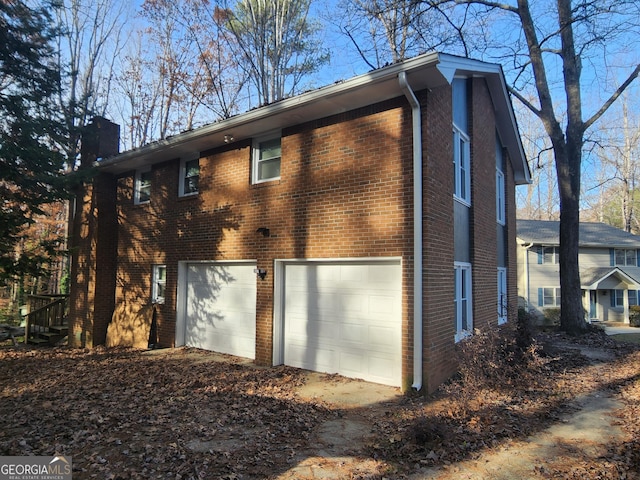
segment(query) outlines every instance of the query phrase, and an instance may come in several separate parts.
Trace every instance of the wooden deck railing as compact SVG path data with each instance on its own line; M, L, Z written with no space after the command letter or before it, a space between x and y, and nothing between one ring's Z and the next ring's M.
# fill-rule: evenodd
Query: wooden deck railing
M60 327L66 324L66 320L68 312L68 295L32 295L28 297L29 303L29 312L26 316L25 337L25 344L31 339L39 336L39 334L49 332L51 327Z

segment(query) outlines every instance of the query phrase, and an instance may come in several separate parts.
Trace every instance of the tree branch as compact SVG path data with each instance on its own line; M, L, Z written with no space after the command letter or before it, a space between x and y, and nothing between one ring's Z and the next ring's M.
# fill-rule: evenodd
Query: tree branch
M537 108L529 101L516 90L512 87L508 85L508 91L513 95L527 108L533 113L537 116L540 117L541 113L541 111Z
M600 118L626 89L640 74L640 64L635 67L635 68L629 76L618 88L596 113L589 118L584 124L585 130L587 129Z

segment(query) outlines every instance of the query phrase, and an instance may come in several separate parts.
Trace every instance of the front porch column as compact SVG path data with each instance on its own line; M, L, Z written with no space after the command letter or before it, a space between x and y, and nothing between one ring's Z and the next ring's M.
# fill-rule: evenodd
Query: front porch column
M629 300L628 289L624 289L626 290L623 290L623 307L624 305L623 314L623 322L628 324L629 320Z
M582 296L582 300L583 312L587 312L584 315L587 322L587 323L591 323L591 290L589 289L585 289L587 290L582 290L583 294Z

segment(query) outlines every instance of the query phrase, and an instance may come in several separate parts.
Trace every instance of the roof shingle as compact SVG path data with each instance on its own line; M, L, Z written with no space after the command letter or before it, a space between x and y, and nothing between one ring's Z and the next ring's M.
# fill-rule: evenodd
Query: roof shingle
M579 230L579 246L640 248L640 236L634 235L618 228L603 223L593 222L581 222ZM525 243L529 243L552 246L559 245L559 221L529 220L517 220L517 237Z

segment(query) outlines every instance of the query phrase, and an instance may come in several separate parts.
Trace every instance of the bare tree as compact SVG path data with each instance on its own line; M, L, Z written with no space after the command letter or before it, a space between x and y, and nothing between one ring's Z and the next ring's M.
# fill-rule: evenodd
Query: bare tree
M608 120L608 126L600 129L602 138L598 143L596 152L601 166L599 170L603 172L601 195L601 215L604 220L629 232L637 230L639 220L637 212L638 182L640 178L640 125L637 117L630 112L629 94L625 96L621 104L621 110L617 116L609 115Z
M518 108L523 111L523 105L518 105L515 112L520 117L519 127L525 154L530 161L531 171L531 183L524 189L517 189L516 194L517 209L518 218L544 220L557 220L559 216L558 206L559 202L552 150L547 136L539 121L534 117L522 111L518 112Z
M442 50L462 47L463 51L468 54L468 41L478 49L483 37L472 35L471 31L462 32L467 23L467 12L459 12L451 6L441 5L436 8L429 3L421 0L342 0L339 4L340 15L331 15L328 21L336 24L340 32L346 36L355 47L359 56L371 68L379 68L387 64L397 62L429 50ZM475 14L473 22L486 28L484 24L486 17L482 18L480 14Z
M154 132L157 128L160 97L160 90L156 79L154 66L152 60L146 60L147 54L143 47L144 39L140 31L134 37L134 41L129 43L128 52L124 56L119 67L120 72L116 80L117 102L112 103L111 110L124 128L123 136L121 140L125 148L135 148L150 142L154 137Z
M60 30L57 43L57 54L59 66L62 73L59 100L60 107L64 117L69 137L62 147L68 160L69 168L74 168L79 152L80 130L93 115L105 115L109 105L114 75L114 63L126 38L124 27L127 3L113 0L63 0L54 3L56 20Z
M179 111L181 106L189 105L190 101L184 88L191 76L196 56L192 38L180 20L181 16L179 2L168 0L145 0L142 6L142 16L149 21L150 25L146 32L150 43L154 48L154 68L158 70L156 78L160 94L157 106L159 110L158 138L163 139L169 135L178 131L192 128L192 123L195 112L193 108L188 108L186 117L180 118ZM196 93L197 89L192 89L192 94Z
M304 79L319 69L329 58L316 37L319 26L308 17L311 0L239 0L234 6L226 9L229 20L226 25L234 38L241 64L254 86L261 104L268 104L298 92Z
M229 23L228 11L210 3L208 0L186 0L181 13L183 23L187 27L198 54L198 77L187 88L199 104L214 113L215 117L221 119L228 118L238 112L241 101L241 94L247 83L247 74L240 67L233 53L237 48L233 35L229 33L225 26Z

